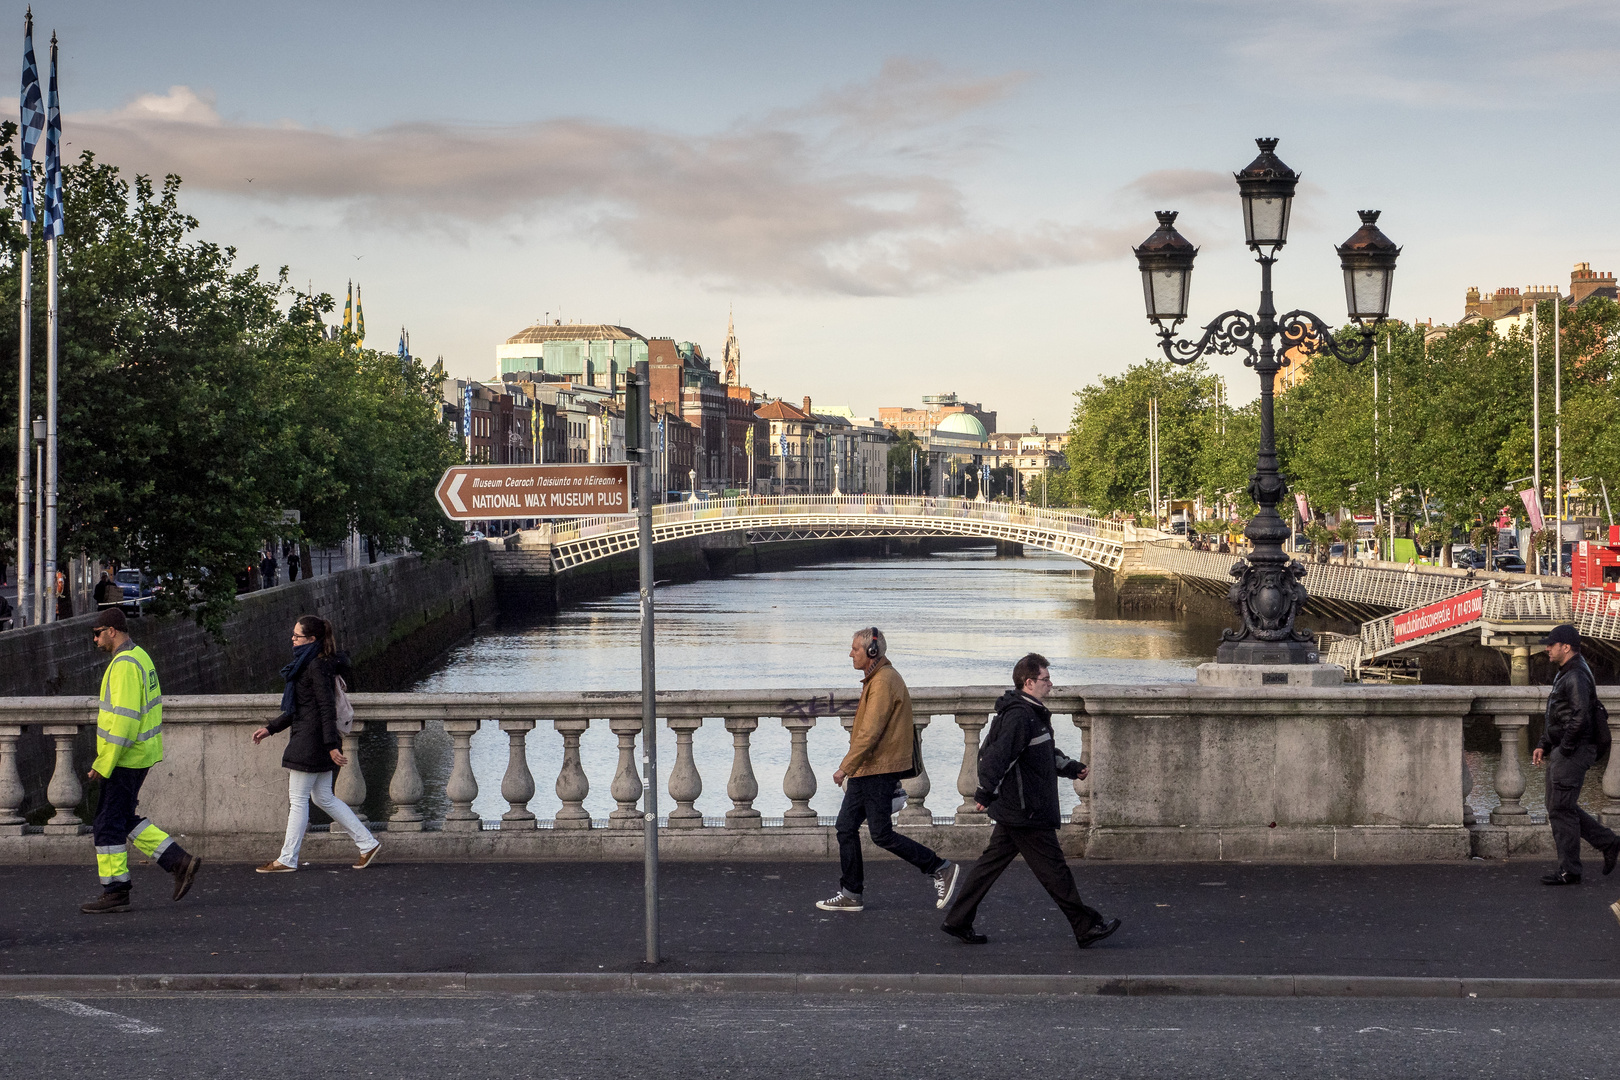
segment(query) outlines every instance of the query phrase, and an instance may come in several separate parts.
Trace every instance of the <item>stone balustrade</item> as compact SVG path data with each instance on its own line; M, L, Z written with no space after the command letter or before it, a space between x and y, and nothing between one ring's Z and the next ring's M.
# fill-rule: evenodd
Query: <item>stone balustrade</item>
M1551 840L1524 810L1524 733L1545 704L1544 687L1368 687L1238 689L1162 684L1057 687L1047 703L1093 772L1072 786L1077 800L1060 834L1067 851L1095 858L1180 860L1401 861L1547 851ZM642 843L639 694L616 692L482 694L354 694L355 724L344 751L387 781L386 815L375 823L395 853L409 858L636 858ZM660 848L673 858L832 858L836 844L811 803L823 782L812 766L808 738L820 723L850 724L858 697L855 687L832 690L728 690L661 693L657 712L676 749L661 771L668 785ZM143 791L142 812L215 856L253 858L285 825L286 783L277 752L251 746L247 735L278 712L276 695L174 696L165 701L165 756ZM92 698L0 698L0 862L82 859L83 755L96 712ZM921 687L912 689L915 722L931 756L951 746L960 803L945 816L927 770L904 784L909 799L896 824L951 857L972 856L983 845L988 819L974 805L978 747L1002 687ZM1500 805L1475 823L1463 798L1472 784L1461 747L1468 718L1496 727L1503 752L1493 780ZM480 820L472 740L508 737L498 796L508 807L498 820ZM724 817L706 817L696 805L706 789L721 792L721 776L702 776L693 737L706 727L731 739ZM757 807L756 747L768 738L781 775L782 818L768 820ZM580 742L593 727L617 740L612 774L589 775ZM44 782L35 768L27 791L18 767L18 742L46 738L55 764ZM423 778L415 745L429 727L450 747L443 772ZM540 750L559 804L548 820L536 813L531 752ZM362 812L370 794L362 768L345 768L336 785L337 797ZM1604 820L1620 826L1620 754L1603 773ZM594 781L616 807L597 820L587 808ZM424 808L429 781L443 793Z

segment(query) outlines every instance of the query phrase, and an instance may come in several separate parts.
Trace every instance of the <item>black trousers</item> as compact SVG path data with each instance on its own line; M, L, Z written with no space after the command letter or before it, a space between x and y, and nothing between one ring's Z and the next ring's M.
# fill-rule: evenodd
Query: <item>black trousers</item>
M1586 774L1596 758L1596 748L1587 744L1581 747L1572 755L1566 756L1562 750L1555 748L1547 760L1547 783L1546 806L1559 860L1559 871L1581 876L1580 843L1583 838L1600 851L1606 851L1620 840L1618 836L1577 804Z
M1018 855L1022 855L1033 873L1067 918L1077 939L1093 926L1104 921L1101 913L1083 903L1057 840L1055 828L1045 827L1012 827L997 822L985 850L967 873L956 899L944 918L947 926L966 930L972 928L977 909L996 881Z
M946 861L926 846L892 830L892 801L900 774L893 773L846 778L844 797L836 823L841 869L840 885L844 892L857 898L863 894L864 870L859 831L860 824L865 821L872 840L876 845L900 857L926 874L933 874Z

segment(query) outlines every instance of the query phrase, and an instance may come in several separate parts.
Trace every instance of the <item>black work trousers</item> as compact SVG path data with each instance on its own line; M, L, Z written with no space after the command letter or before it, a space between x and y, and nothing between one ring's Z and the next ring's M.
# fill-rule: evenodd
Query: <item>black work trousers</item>
M945 926L971 931L978 907L1000 876L1018 855L1022 855L1033 873L1067 918L1077 940L1093 926L1103 921L1103 915L1082 901L1057 839L1055 829L1048 827L1013 827L997 822L984 852L967 872L957 897L946 915Z
M1559 748L1555 748L1547 759L1547 783L1546 806L1559 860L1559 871L1577 876L1581 876L1580 843L1583 838L1600 851L1607 851L1613 845L1620 842L1620 837L1579 806L1578 799L1587 772L1595 761L1596 748L1585 744L1568 756Z
M864 884L864 870L859 828L864 820L874 844L894 854L916 867L925 874L931 875L946 861L927 847L892 829L892 802L899 779L898 773L846 778L844 797L836 822L841 868L840 887L849 896L861 897Z

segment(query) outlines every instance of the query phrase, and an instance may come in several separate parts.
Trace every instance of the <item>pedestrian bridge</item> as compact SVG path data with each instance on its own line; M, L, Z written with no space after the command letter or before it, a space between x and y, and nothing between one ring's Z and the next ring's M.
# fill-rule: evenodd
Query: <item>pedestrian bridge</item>
M653 545L708 534L743 531L751 543L854 537L902 537L949 536L978 537L1033 546L1075 558L1099 569L1118 570L1128 542L1161 537L1161 533L1082 513L1012 504L949 498L864 495L745 497L687 501L653 507ZM636 517L613 515L557 521L551 531L553 572L561 572L638 548Z

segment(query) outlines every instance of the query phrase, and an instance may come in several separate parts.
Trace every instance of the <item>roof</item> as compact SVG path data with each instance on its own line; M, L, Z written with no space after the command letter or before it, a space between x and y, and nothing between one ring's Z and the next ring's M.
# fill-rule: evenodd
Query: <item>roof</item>
M970 414L965 412L960 412L947 415L934 429L940 432L964 434L983 441L988 437L986 430L981 422Z
M646 340L643 336L625 327L606 324L554 324L534 324L518 334L507 339L506 344L525 344L552 341L600 340Z
M755 416L762 419L773 420L810 421L811 417L800 409L781 401L771 401L756 410Z

